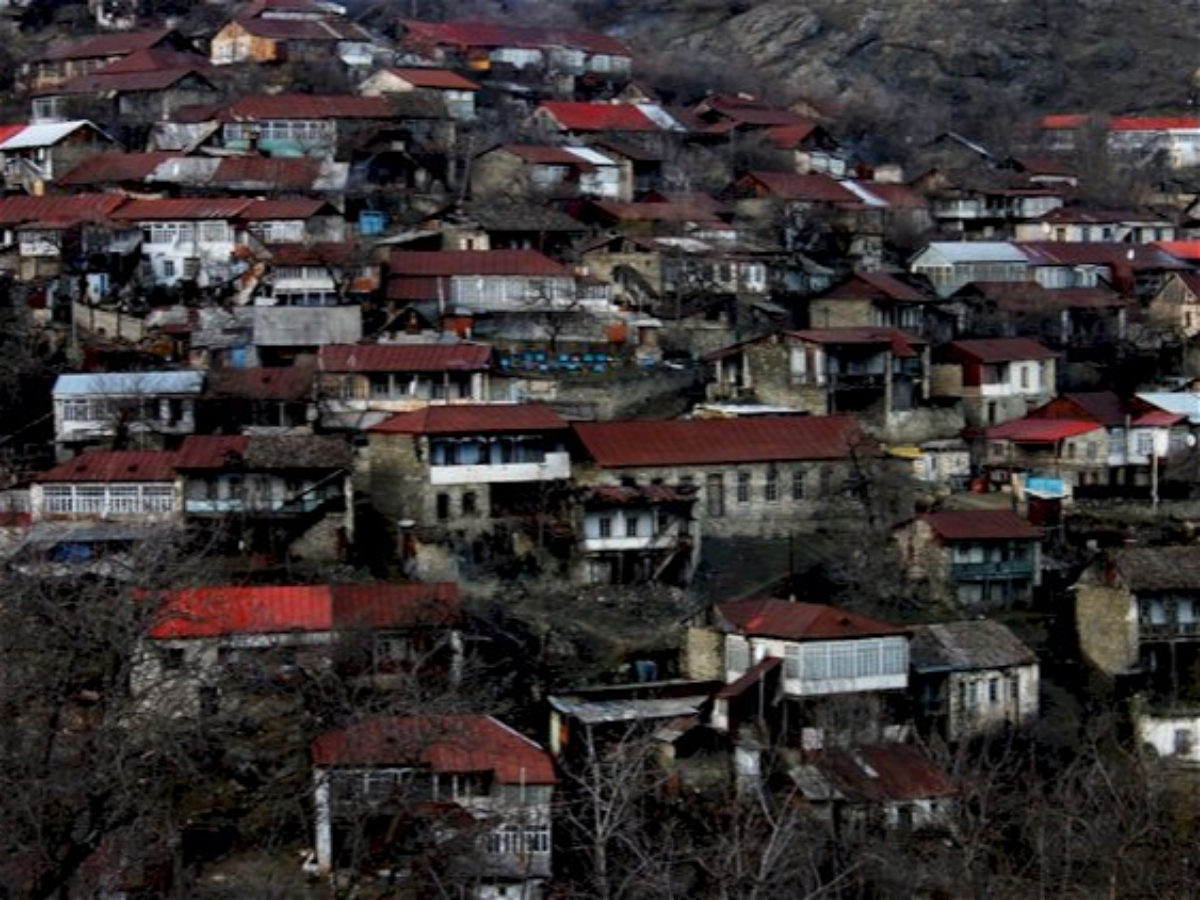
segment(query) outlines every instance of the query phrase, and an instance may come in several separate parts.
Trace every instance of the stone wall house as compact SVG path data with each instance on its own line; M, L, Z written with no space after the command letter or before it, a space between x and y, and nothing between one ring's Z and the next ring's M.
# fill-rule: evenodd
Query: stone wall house
M1048 402L1054 396L1057 382L1057 354L1035 341L1025 338L993 338L955 341L940 348L935 355L931 392L933 396L961 399L967 426L991 426L1024 416L1032 409Z

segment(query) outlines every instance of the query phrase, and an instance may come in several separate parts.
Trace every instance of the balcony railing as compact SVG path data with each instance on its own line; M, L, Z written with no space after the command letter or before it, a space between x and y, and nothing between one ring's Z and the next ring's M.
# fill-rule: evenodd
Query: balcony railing
M533 482L570 478L570 458L567 452L547 452L541 462L431 466L429 472L430 484L435 486L448 485Z
M951 567L951 579L958 580L1005 579L1032 578L1036 569L1032 560L1010 560L1003 561L976 563L953 563Z
M1187 622L1144 623L1139 624L1139 635L1142 640L1175 639L1200 639L1200 622Z

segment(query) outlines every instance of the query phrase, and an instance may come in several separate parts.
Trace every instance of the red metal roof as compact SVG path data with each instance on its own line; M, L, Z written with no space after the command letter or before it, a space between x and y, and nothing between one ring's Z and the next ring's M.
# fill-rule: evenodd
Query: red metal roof
M495 250L415 251L395 250L388 256L391 275L439 276L478 275L554 277L571 277L573 273L569 268L535 250Z
M572 152L565 147L534 144L505 144L496 149L515 155L526 163L531 164L570 166L587 171L595 170L595 164Z
M921 194L909 186L904 184L872 181L858 182L865 190L886 202L888 206L894 208L927 209L930 202Z
M537 109L549 115L565 130L580 132L622 131L627 132L656 132L661 130L661 126L633 104L569 101L545 101Z
M108 153L95 155L85 160L64 175L56 179L59 185L67 187L106 184L127 181L143 181L165 162L182 157L177 154L168 152L152 152L148 153ZM0 132L0 143L5 137Z
M755 171L744 175L742 181L758 184L770 195L779 199L798 201L853 204L859 205L863 202L861 197L841 185L837 180L821 173L800 174L789 172L777 172Z
M127 55L138 50L150 48L160 43L173 32L166 30L142 31L102 35L52 47L36 61L59 61L98 58Z
M1145 116L1128 116L1111 118L1107 127L1111 131L1155 131L1178 130L1193 130L1200 129L1200 117L1188 116L1161 116L1157 117Z
M795 641L851 639L908 634L904 626L887 623L828 605L769 598L756 598L718 604L716 610L720 617L738 632L747 635L778 638Z
M459 615L459 595L457 585L450 583L380 583L367 584L279 586L204 586L161 594L149 634L155 640L214 638L226 636L327 632L342 628L400 628L447 625Z
M189 435L184 440L177 453L177 468L181 470L202 469L218 469L226 466L230 453L244 457L249 439L246 435Z
M1041 532L1012 510L996 509L985 510L945 511L924 514L918 517L921 521L926 522L935 533L944 540L968 540L1041 539Z
M755 416L729 419L660 420L638 420L574 424L573 429L597 464L605 468L651 467L679 465L698 465L795 460L844 459L864 439L853 416Z
M393 110L387 98L349 95L278 94L274 95L254 95L242 97L226 108L224 116L227 120L246 121L316 119L371 119L388 120L392 118Z
M986 433L989 440L1007 440L1016 443L1053 443L1068 438L1095 431L1103 430L1103 426L1095 422L1076 419L1037 419L1023 418L988 429Z
M1042 241L1038 242L1016 242L1011 245L1028 256L1030 266L1058 265L1062 266L1101 265L1119 270L1125 268L1135 271L1147 269L1186 269L1190 266L1154 244L1135 244L1119 242L1089 242Z
M308 219L319 214L332 214L338 212L327 201L316 199L287 198L283 199L261 199L253 201L240 213L239 218L248 221L282 220L289 219Z
M309 364L289 367L269 368L262 367L213 369L208 372L208 397L290 401L297 401L311 398L313 394L313 380L315 368Z
M844 797L853 802L883 804L946 797L958 793L953 780L939 765L917 746L909 744L887 744L878 746L831 747L813 756L813 764Z
M1094 118L1091 114L1050 114L1042 117L1040 125L1044 130L1075 130L1081 128Z
M536 743L490 716L478 715L453 715L449 716L404 716L371 718L321 735L312 742L314 765L360 767L424 764L438 774L461 773L491 773L496 782L513 785L528 784L549 785L558 782L550 755Z
M766 133L770 140L782 149L791 149L800 144L819 128L819 124L810 120L798 123L774 125L766 129Z
M222 157L209 181L210 186L221 186L262 185L281 189L312 190L322 174L322 160L310 157L297 158L277 157L273 158L253 156Z
M235 219L254 201L234 198L198 198L194 199L161 199L131 200L114 213L113 218L132 222L142 221Z
M0 199L0 225L18 225L24 223L31 223L67 225L86 222L101 222L117 217L115 213L125 202L124 196L113 194L82 194L69 196L45 196L15 195Z
M447 344L347 344L322 346L318 352L318 369L329 372L418 372L485 371L490 367L492 349L489 345L465 343Z
M1012 338L969 339L952 342L947 349L954 355L962 354L984 363L1001 362L1015 360L1037 360L1053 358L1058 354L1031 338L1016 337Z
M859 272L821 296L827 298L867 299L878 300L920 302L932 299L912 286L893 275L882 272Z
M918 355L917 347L924 346L926 342L920 338L897 329L863 326L855 327L810 329L785 333L790 338L824 345L841 344L878 345L890 345L892 351L896 356L911 357Z
M438 405L411 412L399 414L369 429L372 433L385 434L463 435L468 434L548 432L564 430L567 426L563 419L552 409L544 404L530 403L526 404L488 404Z
M35 480L39 482L128 482L173 481L178 457L176 453L168 451L93 451L85 453L38 476Z
M597 54L629 56L631 51L620 41L598 32L535 26L519 26L485 21L465 20L442 22L426 22L404 19L400 21L405 31L405 42L456 47L461 49L509 47L534 48L559 46Z
M480 86L474 82L450 70L432 68L394 67L386 70L414 86L421 88L455 90L479 90Z
M371 42L372 38L368 32L356 23L329 18L314 20L278 18L255 18L240 16L235 20L247 33L259 38L283 41L303 41L331 43L345 41Z
M1191 240L1160 241L1155 244L1177 258L1195 263L1200 260L1200 240ZM4 136L0 133L0 143L4 141Z
M1128 414L1146 412L1150 407L1142 401L1135 400L1128 404L1113 391L1092 391L1090 392L1071 392L1062 394L1028 414L1030 418L1039 419L1060 418L1085 420L1111 427L1122 426Z
M3 143L20 133L28 127L26 124L4 124L0 126L0 143Z

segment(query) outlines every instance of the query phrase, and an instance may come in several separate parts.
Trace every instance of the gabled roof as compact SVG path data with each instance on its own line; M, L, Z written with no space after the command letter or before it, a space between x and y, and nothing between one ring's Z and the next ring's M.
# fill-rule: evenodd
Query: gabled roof
M884 301L922 302L933 299L910 284L893 275L882 272L856 272L851 277L822 294L821 298L843 299L866 299Z
M162 29L149 31L107 34L54 46L36 59L47 62L98 58L127 55L136 51L154 47L173 34L171 30Z
M89 121L82 120L38 123L27 125L0 144L0 152L9 152L17 150L33 149L52 146L67 137L81 130L89 130L112 142L110 137Z
M1169 591L1173 590L1200 591L1200 547L1193 545L1182 546L1171 546L1126 548L1115 551L1112 558L1122 580L1131 591Z
M1022 242L1014 245L1028 257L1030 266L1071 266L1086 265L1105 266L1116 269L1141 270L1183 270L1191 268L1190 264L1180 260L1155 244L1136 244L1120 242L1096 242L1043 241L1039 242Z
M812 765L842 797L852 802L884 804L950 796L957 792L953 780L940 766L917 746L910 744L886 744L851 748L832 747L821 752L813 759Z
M318 352L318 369L327 372L414 372L485 371L490 367L492 350L489 345L468 343L437 344L343 344L322 346Z
M151 152L147 153L107 153L91 156L62 176L55 179L61 187L77 187L125 182L141 182L149 178L159 166L170 160L178 158L178 154L167 152Z
M243 16L235 20L237 25L253 37L283 41L335 43L346 41L373 43L371 34L356 23L329 18L319 20L263 17L252 18Z
M429 406L416 411L398 414L369 429L372 433L381 434L467 435L478 434L525 433L563 431L568 427L566 423L551 407L538 403L519 404L462 404Z
M919 355L918 347L924 346L927 342L916 336L897 329L862 326L851 327L810 329L786 332L787 338L824 345L887 345L897 357L914 357Z
M77 457L37 476L36 480L43 483L60 482L173 482L175 477L176 453L167 451L94 451L84 453Z
M42 92L44 96L59 95L104 93L109 92L124 93L165 90L188 78L198 79L216 91L211 82L197 67L181 67L109 73L108 69L79 76L55 88Z
M571 101L544 101L535 112L542 111L551 116L565 130L579 132L621 131L626 132L656 132L662 130L661 126L635 104Z
M1124 424L1127 416L1137 414L1147 411L1139 401L1133 401L1137 408L1133 408L1113 391L1092 391L1090 392L1068 392L1060 395L1029 414L1031 418L1074 418L1088 420L1109 427L1118 427Z
M222 118L227 121L252 121L318 119L367 119L390 120L393 115L393 108L388 99L381 97L369 97L353 95L279 94L245 95L224 109Z
M491 716L475 715L372 718L320 735L312 744L313 762L318 766L370 767L374 766L425 765L438 774L490 773L499 784L553 785L557 781L550 755L537 744Z
M952 264L1000 262L1029 263L1029 258L1019 245L1010 242L988 241L942 241L929 243L918 257L926 252L932 252Z
M1195 263L1200 261L1200 239L1186 240L1160 241L1155 244L1177 258L1183 260Z
M417 251L395 250L388 256L392 276L426 276L441 277L482 275L552 277L571 277L573 273L568 267L535 250L469 250L447 251Z
M306 220L317 215L341 215L328 201L316 199L294 198L283 199L261 199L253 201L240 212L239 218L246 221L260 221L301 219Z
M1167 220L1158 213L1125 209L1105 209L1070 206L1061 206L1053 209L1034 220L1035 222L1051 224L1103 224L1140 223L1167 224Z
M131 200L112 216L120 220L132 222L148 221L197 220L226 220L235 219L254 202L248 199L230 198L198 198L194 199L161 199Z
M755 183L763 187L770 196L783 200L830 203L858 204L862 203L862 198L831 177L820 173L799 174L792 172L751 171L747 173L738 181Z
M575 167L585 171L594 170L597 164L615 166L616 162L588 148L582 148L533 144L505 144L495 149L517 156L526 164L568 166Z
M965 356L983 363L991 363L1018 360L1038 360L1054 358L1057 354L1040 343L1030 338L1015 337L1009 338L965 339L951 342L946 349L948 355L957 356Z
M735 631L748 636L771 637L794 641L819 641L875 637L908 634L904 626L887 623L828 605L769 598L759 598L727 602L716 606L715 611L721 620Z
M725 419L655 420L633 420L574 424L574 431L593 460L602 468L621 468L647 466L697 465L847 458L855 447L861 447L862 436L853 416L755 416Z
M944 511L922 514L917 518L928 525L937 536L946 541L977 540L1036 540L1041 538L1041 532L1012 510L1000 509L985 509L987 510Z
M386 71L418 88L466 91L475 91L481 89L478 84L452 71L446 69L407 67L390 67Z
M380 582L367 584L278 586L208 586L185 589L154 596L158 603L148 635L157 640L212 638L239 635L262 635L296 633L323 633L345 628L403 628L451 624L459 615L459 595L456 583L409 583Z
M980 619L915 626L910 644L910 664L915 671L922 673L995 669L1037 664L1037 655L1014 635L1011 630L999 622L987 619Z

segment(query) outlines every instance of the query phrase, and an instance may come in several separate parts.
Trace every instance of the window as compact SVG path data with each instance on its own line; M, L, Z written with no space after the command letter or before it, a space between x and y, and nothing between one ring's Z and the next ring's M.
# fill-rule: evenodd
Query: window
M793 501L799 501L804 499L804 472L801 470L794 470L792 474L791 487L791 497Z
M625 520L625 537L638 537L638 527L639 521L637 516L627 516Z
M1136 437L1136 452L1142 456L1148 456L1152 454L1154 445L1153 433L1146 431L1139 431Z
M183 668L185 660L185 652L184 648L178 647L165 647L161 649L161 661L163 669L170 671L177 671Z
M785 678L796 680L803 678L807 680L814 680L824 677L824 669L822 664L820 674L816 673L815 668L810 669L810 665L815 667L816 660L806 653L802 659L799 645L786 645L785 650ZM819 661L823 664L824 658Z
M610 538L612 535L612 518L607 516L599 518L598 524L599 538Z
M722 474L709 474L706 479L705 494L707 513L710 517L721 517L724 513L724 483Z
M1175 755L1191 755L1194 745L1192 729L1176 729L1174 735L1174 751Z
M988 699L990 704L994 705L999 702L999 684L997 680L993 679L988 681Z
M447 520L450 515L450 498L448 494L440 493L436 497L436 517L440 520Z
M737 482L736 495L738 503L748 503L750 499L751 479L750 473L744 472L739 472L737 476Z
M163 260L162 267L163 277L166 279L172 279L176 277L176 268L174 260Z
M477 496L475 492L464 492L461 498L461 507L463 515L471 516L476 515L478 511L477 502Z
M975 682L969 682L966 686L966 705L969 707L975 707L978 703L978 684Z
M779 498L779 478L778 471L773 467L768 470L764 487L764 499L768 502L776 502Z
M743 638L731 636L726 638L725 653L725 662L727 671L739 673L744 672L749 668L749 646Z

